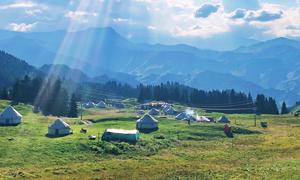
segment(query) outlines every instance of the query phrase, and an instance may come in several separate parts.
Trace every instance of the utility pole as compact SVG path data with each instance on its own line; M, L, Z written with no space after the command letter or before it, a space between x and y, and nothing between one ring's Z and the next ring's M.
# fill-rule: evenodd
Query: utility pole
M83 119L83 111L82 102L80 102L80 116L81 122Z
M257 116L257 108L255 107L253 108L254 118L254 127L256 127L256 123L257 119L256 114Z

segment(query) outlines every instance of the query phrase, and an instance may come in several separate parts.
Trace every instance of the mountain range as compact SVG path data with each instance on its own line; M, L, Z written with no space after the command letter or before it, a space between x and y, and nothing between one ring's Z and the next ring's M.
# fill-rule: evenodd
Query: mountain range
M299 100L300 84L300 41L284 38L279 38L244 46L231 51L218 51L203 49L199 49L185 44L170 45L139 43L134 43L123 37L112 28L94 28L76 32L57 31L51 32L36 32L26 33L7 31L0 31L0 49L1 49L14 55L45 72L54 72L59 69L60 75L71 79L75 81L105 81L113 79L135 85L141 82L147 84L155 84L168 81L174 81L194 87L202 89L228 89L232 88L246 92L250 92L254 94L261 93L272 95L279 100L286 100L292 102ZM44 64L63 64L67 66L63 67L53 66ZM70 69L66 68L68 65Z

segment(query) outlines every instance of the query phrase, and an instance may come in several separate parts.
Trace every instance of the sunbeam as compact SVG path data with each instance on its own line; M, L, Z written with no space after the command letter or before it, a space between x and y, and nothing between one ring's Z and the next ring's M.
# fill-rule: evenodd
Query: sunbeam
M101 37L95 37L92 30L83 40L82 37L79 41L73 31L81 28L82 24L75 19L71 19L64 38L57 52L57 54L53 61L53 64L67 64L75 68L80 69L87 64L88 59L77 59L77 61L69 62L65 62L65 59L61 58L60 54L68 54L65 50L70 50L74 55L74 57L85 57L89 52L87 47L91 46L96 40L98 46L102 46L102 41L106 34L101 32ZM113 1L109 1L105 3L101 1L85 1L81 0L75 12L82 12L95 13L100 10L99 14L103 14L103 16L98 16L92 21L95 21L95 25L97 25L98 21L102 21L99 24L106 26L109 22L109 18L112 6L113 6ZM40 103L43 98L43 95L47 92L51 91L51 89L45 89L48 87L47 84L54 84L53 80L55 68L51 67L43 83L35 100L36 105ZM76 43L75 49L69 49ZM73 75L71 74L67 74L66 77ZM85 21L89 21L89 19L82 19ZM88 18L87 16L82 18ZM91 65L91 68L95 67ZM97 40L93 39L97 38ZM76 77L79 78L81 77Z

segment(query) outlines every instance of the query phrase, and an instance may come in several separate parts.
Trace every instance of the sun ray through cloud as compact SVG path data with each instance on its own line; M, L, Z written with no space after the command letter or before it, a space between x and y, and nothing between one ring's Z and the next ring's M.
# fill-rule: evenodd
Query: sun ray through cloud
M74 55L86 54L89 53L84 47L88 46L95 41L94 37L92 35L88 37L81 42L78 42L76 38L77 38L73 32L74 30L78 29L78 27L82 25L78 20L74 19L70 19L69 25L67 29L67 32L57 52L57 56L53 59L53 64L62 64L66 63L65 60L61 58L60 54L64 54L67 48L69 48L72 44L76 43L78 45L74 52ZM101 1L95 2L97 1L85 1L81 0L75 12L91 12L96 13L96 9L97 10L101 9L104 13L103 19L98 19L102 17L97 17L96 21L104 21L103 25L108 24L109 20L109 16L113 3L111 0L105 7ZM48 76L44 82L39 92L35 101L35 105L39 103L43 97L43 94L47 91L52 91L46 88L48 83L52 84L55 82L51 82L55 71L54 67L51 67L47 75ZM71 66L79 69L86 64L87 59L79 59L76 61L74 61L69 64ZM98 39L96 41L100 46L105 35L106 34L101 34L101 36L96 38ZM67 76L72 76L72 74L68 74Z

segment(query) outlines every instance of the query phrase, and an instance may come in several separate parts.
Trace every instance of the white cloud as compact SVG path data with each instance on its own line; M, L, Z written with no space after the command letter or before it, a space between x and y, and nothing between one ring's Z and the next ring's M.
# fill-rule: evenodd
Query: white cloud
M247 14L247 10L238 8L239 9L237 9L229 14L229 17L233 19L243 19Z
M127 23L130 21L128 19L124 18L113 18L113 22L118 23Z
M30 2L17 2L12 4L8 4L0 6L1 11L2 10L11 9L26 8L30 8L37 7L37 4L34 3L29 1Z
M45 1L35 0L10 0L10 4L0 3L0 16L4 17L0 23L3 28L7 28L7 24L11 24L10 29L28 30L36 27L37 30L41 30L69 28L75 30L91 27L106 26L111 26L115 28L125 36L132 34L134 39L138 31L155 31L155 33L168 34L184 38L189 36L205 38L228 32L234 32L234 29L242 29L247 32L251 31L258 34L267 34L273 36L300 36L299 30L300 26L300 13L299 6L295 5L294 7L275 4L265 3L271 1L263 0L235 0L235 3L230 0L130 0L126 1L118 0L72 0L68 1L50 0ZM38 26L27 24L20 22L40 22ZM298 5L300 5L300 1L298 0Z
M152 27L151 25L146 27L150 30L157 30L157 27L153 26Z
M65 13L65 17L66 17L72 20L73 21L74 21L81 23L88 23L90 18L97 17L98 15L98 13L93 12L93 13L85 11L67 11L69 12Z
M217 12L220 7L220 5L216 4L203 4L195 13L195 17L198 18L206 18L212 14Z
M11 23L8 25L8 29L15 31L24 32L31 31L37 24L37 22L31 24L21 23L19 24L15 23Z
M265 29L264 33L270 35L278 37L283 37L287 36L294 37L299 37L300 35L300 7L296 7L298 8L291 8L283 9L283 14L281 18L275 21L265 22L256 22L252 24L254 26L258 28L263 28Z
M250 11L246 17L246 20L251 21L256 21L265 22L272 21L278 19L280 19L282 16L283 12L281 11L276 12L272 12L264 10L259 10L261 11Z
M42 10L40 9L28 9L30 10L25 10L25 13L30 16L35 16L42 13Z

